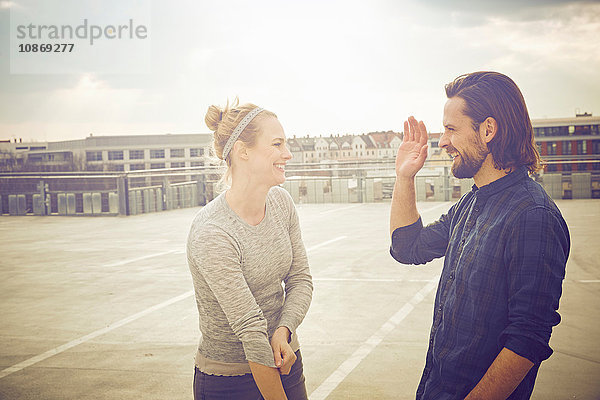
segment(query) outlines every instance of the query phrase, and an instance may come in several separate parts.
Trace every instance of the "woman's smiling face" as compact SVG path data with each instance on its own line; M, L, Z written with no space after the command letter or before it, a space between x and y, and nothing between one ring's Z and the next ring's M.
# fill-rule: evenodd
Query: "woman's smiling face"
M259 120L260 131L255 146L247 149L248 159L248 165L250 169L251 179L257 183L263 183L272 186L282 184L285 180L285 168L286 164L292 157L286 145L286 140L283 128L277 118L271 117L266 117Z

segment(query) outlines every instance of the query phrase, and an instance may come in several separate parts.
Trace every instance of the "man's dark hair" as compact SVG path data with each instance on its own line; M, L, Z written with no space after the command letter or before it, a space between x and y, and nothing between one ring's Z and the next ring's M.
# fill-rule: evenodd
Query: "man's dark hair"
M481 71L462 75L444 87L448 98L458 97L463 99L466 105L463 113L472 119L474 129L478 130L481 123L488 117L493 117L496 121L498 130L495 136L488 144L496 169L513 170L517 167L526 166L531 173L538 171L540 167L540 157L534 143L533 129L522 93L512 79L498 72Z

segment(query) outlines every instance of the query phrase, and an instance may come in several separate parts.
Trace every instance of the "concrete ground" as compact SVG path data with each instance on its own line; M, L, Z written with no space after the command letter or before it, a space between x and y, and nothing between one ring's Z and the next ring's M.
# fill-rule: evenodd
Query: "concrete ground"
M192 399L193 358L199 334L192 283L183 251L190 221L198 209L186 209L127 217L0 217L0 399ZM412 399L424 364L440 260L418 268L400 265L388 255L388 204L298 205L305 244L316 285L311 309L299 330L310 399ZM564 319L551 336L554 355L542 364L534 392L534 399L600 399L600 390L600 234L600 200L565 200L558 203L570 228L573 245L559 311ZM426 222L436 219L451 203L419 203L419 209Z

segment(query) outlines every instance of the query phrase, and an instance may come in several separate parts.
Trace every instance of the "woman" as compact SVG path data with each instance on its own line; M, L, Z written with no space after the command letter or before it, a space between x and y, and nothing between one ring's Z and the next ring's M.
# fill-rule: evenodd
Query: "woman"
M260 399L307 399L301 356L295 331L307 313L312 297L312 282L295 207L289 194L278 186L285 181L285 163L292 158L286 146L284 131L275 114L251 104L237 105L237 100L232 107L209 106L205 119L207 125L214 133L214 153L227 164L226 180L230 182L230 188L205 206L194 219L187 242L188 263L193 279L202 335L196 356L194 386L194 399Z

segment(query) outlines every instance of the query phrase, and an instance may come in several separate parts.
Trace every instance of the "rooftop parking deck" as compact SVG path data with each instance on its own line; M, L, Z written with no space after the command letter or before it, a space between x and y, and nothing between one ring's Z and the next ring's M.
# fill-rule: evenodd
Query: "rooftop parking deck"
M192 399L193 358L199 336L196 306L183 248L190 223L199 207L125 217L6 217L0 219L0 316L0 399ZM305 204L297 206L315 285L312 306L299 332L310 399L413 399L424 364L437 281L442 264L441 259L419 267L400 265L389 256L389 204ZM560 307L563 322L555 328L551 342L555 354L541 365L533 399L600 399L600 200L558 200L558 204L571 230L572 247ZM453 203L445 202L418 203L425 223L435 220Z

